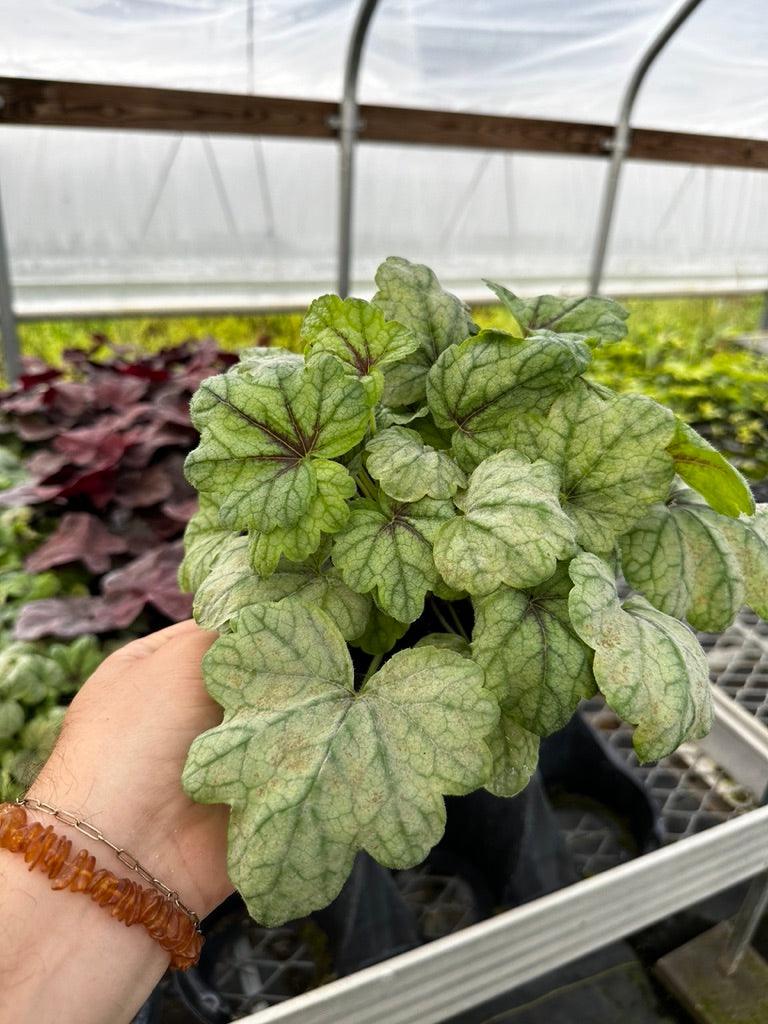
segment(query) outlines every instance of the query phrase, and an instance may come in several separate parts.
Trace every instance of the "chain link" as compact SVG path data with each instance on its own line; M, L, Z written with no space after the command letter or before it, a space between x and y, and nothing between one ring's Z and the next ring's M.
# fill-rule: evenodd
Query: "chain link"
M114 844L95 826L79 818L70 812L60 810L35 798L26 797L17 799L16 803L27 808L49 814L64 824L74 828L91 840L100 842L110 848L121 863L135 872L155 888L178 909L192 919L199 932L200 922L197 914L186 906L181 900L178 892L172 890L143 867L135 857L126 850Z

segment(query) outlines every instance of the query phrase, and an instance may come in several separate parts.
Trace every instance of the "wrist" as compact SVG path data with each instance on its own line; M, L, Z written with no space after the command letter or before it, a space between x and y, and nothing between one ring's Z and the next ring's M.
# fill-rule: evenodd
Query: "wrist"
M89 899L107 912L111 918L128 926L139 925L170 957L170 965L177 969L185 969L197 962L203 941L197 916L184 905L177 894L155 878L128 852L114 845L91 823L30 797L16 804L0 804L0 848L16 854L28 863L29 870L46 875L52 890L67 890ZM109 848L118 861L135 873L134 877L120 876L104 864L101 851L96 855L92 850L93 842ZM89 844L73 846L72 840L51 824L43 825L39 819L39 812L47 814L67 828L74 828ZM30 819L28 808L37 816Z
M197 920L201 919L209 910L194 873L188 869L184 846L185 825L159 801L148 815L146 803L140 805L132 796L118 797L113 793L109 799L95 786L86 792L74 786L62 795L62 785L47 786L44 773L28 791L26 807L30 818L44 825L53 823L58 831L71 840L75 850L83 848L95 856L98 864L153 886L164 895L174 899Z
M224 805L205 805L194 802L183 792L180 780L182 767L165 772L161 763L158 771L141 770L141 786L117 775L107 754L97 758L102 767L99 771L83 769L82 763L93 764L96 758L85 759L67 731L66 725L57 748L29 790L27 796L62 809L93 826L119 848L129 851L153 877L178 894L181 900L201 921L233 891L226 872L228 806Z
M55 891L43 873L30 869L23 855L8 849L0 849L0 901L3 927L0 931L0 1020L12 1020L18 1024L35 1024L42 1020L55 1020L63 1024L94 1024L108 1020L114 1024L131 1019L168 967L169 955L141 928L126 928L83 894Z

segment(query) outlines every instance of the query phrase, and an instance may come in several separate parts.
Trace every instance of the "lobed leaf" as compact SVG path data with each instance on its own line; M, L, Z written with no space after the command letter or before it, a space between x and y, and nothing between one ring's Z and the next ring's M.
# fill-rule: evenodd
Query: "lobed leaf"
M353 645L371 656L386 654L408 630L409 623L400 622L384 612L371 600L366 624L361 633L353 639Z
M636 726L633 740L638 756L645 761L656 760L674 751L684 740L704 736L712 726L712 709L707 659L693 633L681 622L657 610L642 597L633 597L621 603L616 592L615 577L609 566L595 554L583 553L572 560L569 570L574 585L569 598L569 615L575 631L595 651L593 670L599 688L617 715Z
M674 418L672 413L643 396L598 392L581 380L575 382L556 398L547 415L532 429L525 417L515 422L509 443L533 458L543 458L555 465L562 474L562 506L575 525L577 542L588 550L604 554L612 549L618 536L630 528L648 505L665 499L674 474L673 461L666 448L674 431Z
M465 657L470 658L471 654L470 643L463 637L453 632L428 633L413 644L414 648L425 646L433 646L451 650Z
M746 527L730 519L731 535L723 531L724 519L691 490L684 488L674 492L668 503L657 503L650 507L645 515L620 541L622 569L627 583L640 592L659 610L677 618L687 618L694 628L705 631L718 632L728 627L741 609L746 594L738 552L747 544Z
M581 340L549 334L537 335L524 340L500 331L486 330L476 336L447 350L430 370L427 383L427 399L437 427L454 432L453 446L464 468L470 468L487 455L509 445L509 431L514 418L527 411L546 412L559 390L587 367L590 357L589 350Z
M344 526L349 516L348 499L353 497L356 491L355 483L347 469L337 463L318 459L312 463L318 488L306 510L294 525L284 528L278 527L268 532L250 531L250 549L252 566L261 576L270 576L283 555L291 561L303 561L319 549L323 534L333 534Z
M204 670L210 693L225 709L222 723L193 742L184 772L183 785L197 801L230 803L229 872L255 920L272 926L326 905L340 891L358 849L366 849L378 862L394 868L419 863L442 833L446 816L442 794L462 794L484 784L491 762L484 738L499 717L494 700L483 690L481 669L453 651L428 646L395 655L356 692L353 685L353 667L342 637L322 611L289 599L276 604L253 605L242 611L236 631L217 640L205 657Z
M124 536L118 536L109 530L100 519L88 512L65 512L53 534L25 559L25 569L32 573L72 562L81 562L92 574L102 574L111 568L113 555L126 553L129 544Z
M434 562L446 583L457 590L466 590L475 595L486 594L503 584L513 587L532 587L554 574L557 561L574 552L574 527L559 503L560 476L556 468L541 460L532 463L526 456L510 450L488 457L471 475L466 495L455 501L465 514L442 525L435 536Z
M418 349L387 370L383 399L384 404L393 407L410 405L424 400L427 372L444 350L476 333L478 329L472 320L469 309L455 296L443 290L433 272L426 266L411 263L403 258L390 257L381 264L376 274L377 291L372 300L373 305L381 309L385 317L406 326L418 340Z
M321 568L305 562L300 564L286 562L267 579L253 572L250 562L250 541L248 536L233 536L223 548L210 573L195 593L194 610L196 620L203 628L222 631L241 610L252 604L279 601L287 597L295 597L319 608L327 614L346 640L354 639L363 632L367 624L370 599L353 591L344 584L333 567Z
M498 723L486 737L492 760L492 768L485 788L497 796L512 797L526 787L538 764L539 736L523 728L511 715L506 707L502 707Z
M591 697L596 689L591 667L591 651L574 632L568 613L568 596L572 585L566 573L560 571L540 586L528 592L502 587L476 602L472 649L472 657L485 671L486 685L497 699L505 715L539 737L546 735L566 726L581 699Z
M382 311L375 306L358 298L342 299L335 295L327 295L313 301L302 322L301 336L306 342L305 359L309 362L321 352L328 352L340 360L361 378L370 378L373 383L372 394L375 400L380 397L384 381L380 367L400 361L419 348L419 340L409 329L394 321L386 322Z
M432 540L436 529L442 522L456 515L452 502L426 498L411 504L392 502L383 497L378 507L370 503L360 503L352 511L347 525L334 538L332 558L346 584L360 593L373 592L381 609L400 622L411 622L418 618L423 609L425 596L439 581L432 553Z
M364 390L359 380L348 375L340 361L323 352L309 364L266 359L249 364L247 372L232 372L205 380L191 404L192 421L201 432L200 444L188 457L184 468L192 485L218 502L220 522L234 530L253 529L263 533L294 527L306 513L312 513L318 493L322 501L344 500L350 495L338 467L319 478L315 463L342 455L354 447L366 433L369 412Z
M768 504L758 504L754 516L748 519L742 517L738 520L729 519L721 526L730 540L739 560L745 588L744 600L747 605L764 620L768 620L768 544Z
M218 515L218 505L210 496L200 495L198 509L190 518L185 529L184 538L184 555L179 567L178 578L181 591L193 592L202 584L219 554L222 545L231 535L231 531L222 527Z
M602 296L591 296L575 298L565 298L545 295L525 300L519 298L505 287L486 280L485 282L511 314L523 332L527 333L542 330L548 330L560 333L577 333L598 341L615 342L625 337L627 333L625 322L629 314L622 306L613 300Z
M448 453L426 445L417 431L401 427L390 427L371 438L366 445L366 466L372 477L378 481L386 494L397 501L414 502L426 496L439 499L452 497L459 488L466 486L466 476Z

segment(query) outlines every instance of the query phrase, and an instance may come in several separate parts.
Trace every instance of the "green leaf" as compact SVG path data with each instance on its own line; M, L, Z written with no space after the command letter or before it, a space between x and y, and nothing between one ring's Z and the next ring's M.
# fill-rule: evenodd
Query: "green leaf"
M219 554L222 545L231 535L231 531L221 525L218 515L218 504L214 499L206 495L199 495L199 509L189 519L184 532L184 556L179 568L178 577L181 592L194 592L203 582Z
M525 788L537 766L539 745L539 736L525 729L511 716L506 708L501 708L499 722L486 738L492 759L492 769L485 788L497 796L512 797Z
M562 510L558 498L560 479L557 469L543 461L531 462L525 456L513 451L504 451L486 459L473 473L465 496L455 501L466 514L442 525L435 538L434 561L443 579L452 587L478 595L488 593L503 583L516 588L534 586L553 575L558 561L574 552L574 531L572 523Z
M612 709L624 720L637 725L633 740L639 758L644 761L656 760L675 750L684 740L704 736L712 725L712 709L707 659L693 633L679 621L656 610L643 597L633 597L621 604L616 592L615 579L609 567L594 554L584 553L572 560L569 570L574 583L569 600L570 619L576 632L595 652L593 670L598 685Z
M347 524L334 538L332 557L344 580L352 589L361 593L373 592L381 609L400 622L412 622L422 613L426 593L437 584L438 576L432 554L432 539L438 526L456 514L452 502L426 498L414 504L395 503L382 498L381 507L371 507L366 503L354 507Z
M591 668L591 652L573 631L568 612L568 599L571 583L566 572L559 572L530 593L502 587L477 602L472 644L472 657L485 671L486 685L498 700L504 714L529 731L541 737L566 726L581 699L591 697L595 691L595 683Z
M471 650L468 641L454 632L444 632L440 633L430 633L420 638L413 646L414 649L424 646L433 646L438 648L451 650L467 658L471 658Z
M402 360L419 348L419 341L409 329L394 321L386 321L380 309L369 303L357 298L342 299L335 295L326 295L312 302L302 323L301 336L307 343L305 357L309 363L321 352L328 352L339 359L361 378L371 377L373 381L373 397L378 400L383 386L381 367Z
M483 688L482 671L467 658L430 646L396 654L355 693L353 666L342 637L321 611L292 600L250 607L239 616L237 631L218 639L205 657L204 672L211 695L225 708L222 724L193 742L184 772L184 787L198 801L230 804L229 870L253 917L268 927L304 915L334 899L350 871L356 851L363 848L385 866L403 868L418 863L441 836L446 816L442 794L463 794L484 784L491 761L484 739L498 718L498 708Z
M477 464L487 454L508 446L509 431L514 418L528 410L546 412L559 390L589 365L590 352L581 340L549 334L539 335L523 340L500 331L486 330L475 337L449 349L440 357L428 375L427 398L437 427L454 431L453 445L461 462ZM472 459L462 458L468 451Z
M368 471L390 497L398 501L413 502L427 496L434 498L448 498L453 496L459 488L466 486L466 476L447 452L438 450L424 443L418 432L402 427L392 427L381 432L369 440L366 447L366 463Z
M233 536L195 596L194 607L196 621L203 628L222 631L241 610L251 604L277 601L290 596L314 605L326 613L346 639L350 640L360 635L367 626L370 598L355 592L345 585L332 566L318 567L306 562L299 564L285 562L268 578L261 578L250 566L249 537Z
M658 503L650 507L646 514L620 541L622 567L627 583L640 592L659 610L677 618L687 618L694 628L705 631L720 632L731 624L742 607L745 591L739 556L747 541L744 526L715 512L694 491L684 488L674 492L668 504ZM731 536L722 529L727 524L740 536Z
M6 700L0 698L0 741L9 739L15 735L23 726L25 719L25 713L23 708L18 701L10 699Z
M525 300L520 299L505 287L486 280L486 284L497 296L524 332L549 330L561 333L577 333L600 341L613 342L621 340L627 333L625 322L629 313L616 302L608 298L595 296L575 298L563 298L547 295Z
M59 704L47 708L38 710L33 718L26 722L21 733L21 740L25 749L35 756L41 766L46 761L58 739L67 709Z
M93 634L83 634L68 642L56 643L45 643L46 655L61 668L66 677L65 687L72 685L73 690L88 678L104 658L106 653L101 644Z
M50 658L23 643L9 645L0 655L0 695L10 700L14 700L30 706L43 702L48 695L64 688L65 676L63 669Z
M303 355L277 345L259 346L238 350L238 363L229 369L228 373L256 374L260 372L260 364L269 362L274 365L279 364L284 364L289 366L300 367L304 361Z
M700 493L715 511L736 518L741 513L751 515L755 508L754 497L745 479L730 463L690 426L678 418L675 436L667 449L674 459L675 471L688 485Z
M190 404L193 423L201 433L200 445L186 458L185 470L192 485L218 502L220 523L234 530L253 529L263 533L294 527L307 512L314 516L316 499L325 502L348 497L346 484L340 484L338 467L324 478L319 477L316 465L350 451L364 436L368 423L369 409L361 381L348 375L342 363L323 352L308 365L269 359L253 362L245 372L223 374L204 381Z
M292 561L302 561L316 552L320 546L323 534L333 534L342 528L347 521L349 514L347 499L352 498L356 491L355 483L347 469L337 463L323 460L314 460L313 467L317 483L317 489L307 510L293 526L284 528L278 527L267 533L251 530L250 535L251 562L255 570L263 576L270 576L282 556Z
M382 655L391 650L395 643L405 635L409 628L409 623L403 623L396 620L379 608L374 602L370 602L367 622L362 632L351 640L354 646L371 655Z
M15 605L60 594L62 590L62 579L53 572L31 573L14 568L0 573L0 606Z
M392 426L404 426L411 423L416 424L420 421L425 421L429 414L428 406L424 404L415 409L380 407L376 410L377 428L383 430Z
M378 290L372 300L373 304L381 309L387 319L396 321L410 329L418 341L419 348L403 360L387 370L383 400L386 405L395 407L411 405L424 399L427 372L442 351L476 333L478 329L472 320L468 307L455 296L443 290L433 272L426 266L415 264L399 257L389 257L379 268L376 275Z
M768 504L759 504L752 518L728 519L722 526L723 530L731 538L732 548L738 556L745 587L744 602L764 620L768 620Z
M583 381L576 381L556 399L545 418L533 432L523 419L514 425L518 435L511 437L510 444L533 458L543 458L557 466L562 475L562 507L576 525L576 540L584 548L599 553L611 551L619 535L627 531L651 503L665 499L674 474L672 459L665 449L674 431L674 415L644 396L597 393Z

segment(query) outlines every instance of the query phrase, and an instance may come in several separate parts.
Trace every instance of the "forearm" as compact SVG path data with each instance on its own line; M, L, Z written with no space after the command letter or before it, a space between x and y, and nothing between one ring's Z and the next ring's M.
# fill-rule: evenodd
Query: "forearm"
M0 899L3 921L0 930L0 1024L120 1024L129 1022L169 965L169 956L140 926L126 927L82 893L52 890L47 876L37 871L30 872L21 854L0 849Z
M199 665L213 638L188 621L133 643L110 656L80 690L69 709L55 750L27 795L48 808L31 805L8 819L16 837L7 847L0 827L0 1024L120 1024L131 1019L171 962L183 968L193 962L199 947L194 918L202 919L233 890L226 871L227 807L195 804L183 793L180 780L189 745L198 734L221 720L221 709L206 695ZM72 844L65 853L72 870L67 872L40 835L46 826ZM82 848L95 857L95 869L75 859ZM37 863L30 872L24 856ZM139 860L145 874L131 869ZM26 824L36 823L33 836Z

